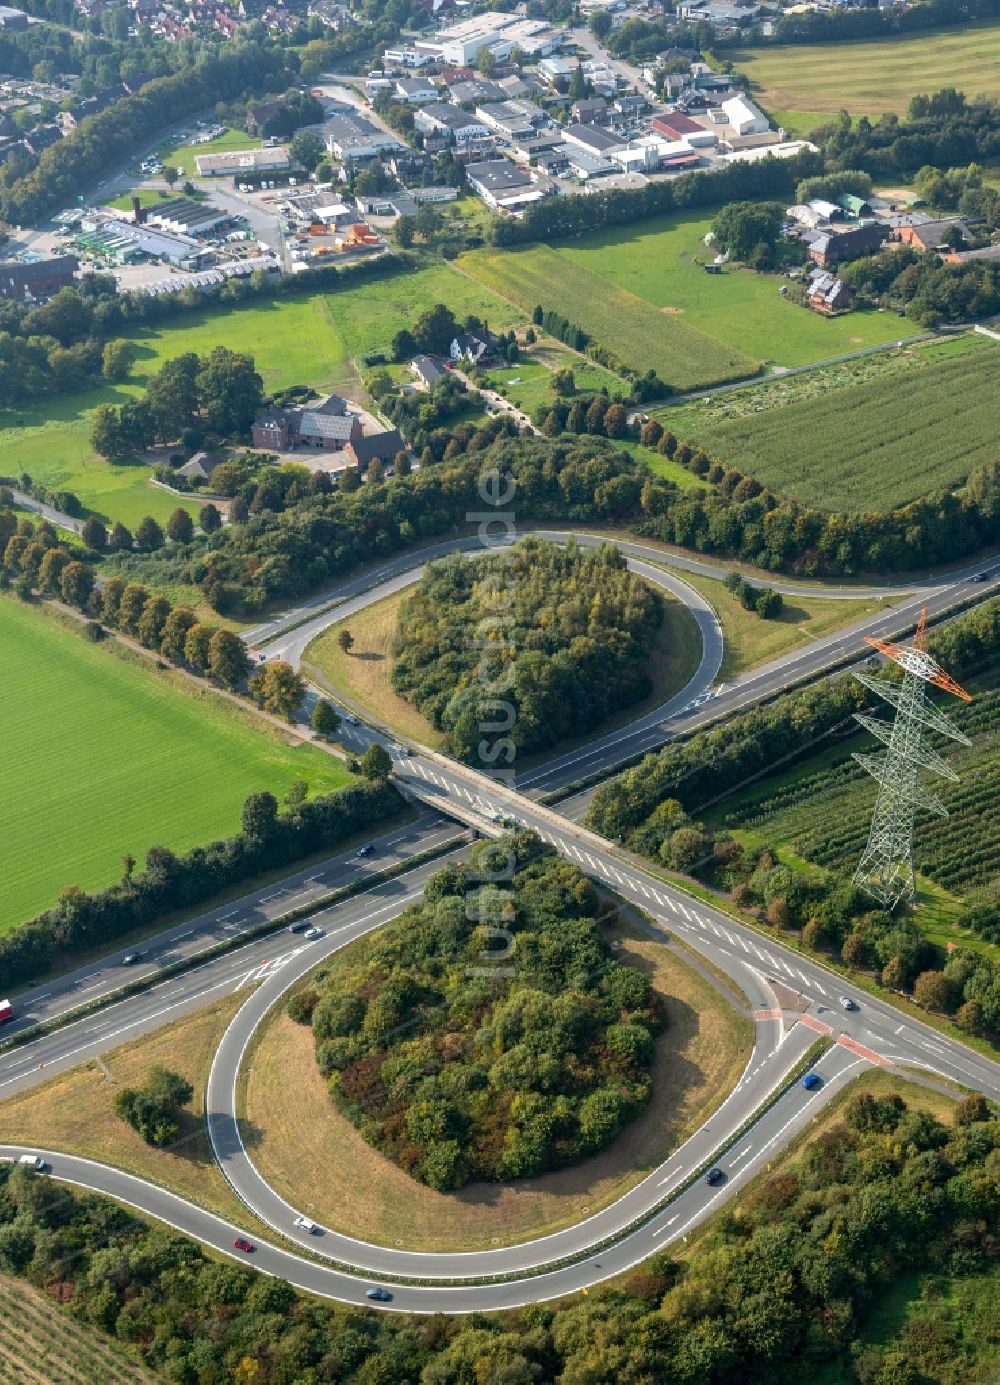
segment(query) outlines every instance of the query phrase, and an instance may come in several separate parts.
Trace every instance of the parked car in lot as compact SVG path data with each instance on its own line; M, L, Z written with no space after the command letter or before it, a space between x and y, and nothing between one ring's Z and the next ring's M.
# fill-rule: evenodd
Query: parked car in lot
M373 1287L366 1289L366 1297L371 1300L383 1302L387 1302L391 1301L393 1296L391 1292L381 1286Z
M307 939L315 939L323 936L323 929L313 926L311 926L305 930L303 936Z
M711 1186L715 1186L724 1181L725 1177L723 1170L717 1167L712 1167L706 1174L704 1180L707 1185Z
M241 1237L234 1240L233 1244L236 1249L244 1253L249 1254L255 1252L255 1246L251 1241Z
M802 1078L801 1086L807 1090L813 1090L821 1086L821 1078L816 1072L809 1072Z

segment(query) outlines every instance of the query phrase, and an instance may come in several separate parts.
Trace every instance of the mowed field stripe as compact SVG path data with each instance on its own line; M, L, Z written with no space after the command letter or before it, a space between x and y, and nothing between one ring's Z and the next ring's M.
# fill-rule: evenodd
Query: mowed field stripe
M537 245L495 252L481 249L461 257L457 265L471 277L529 312L537 305L560 314L583 329L593 340L642 373L652 368L666 384L683 391L754 374L759 362L697 329L676 315L667 313L582 266L555 247Z

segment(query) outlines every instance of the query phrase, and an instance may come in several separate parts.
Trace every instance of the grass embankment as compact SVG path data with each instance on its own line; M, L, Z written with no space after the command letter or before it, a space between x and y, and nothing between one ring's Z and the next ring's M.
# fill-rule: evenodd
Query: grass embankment
M725 644L720 678L730 678L751 670L795 648L803 646L893 603L875 599L810 597L806 595L784 596L782 609L778 619L765 620L753 612L748 612L722 582L684 571L679 575L711 602L719 617Z
M437 750L445 738L407 701L394 691L391 680L399 621L399 609L409 594L405 591L393 595L328 628L307 647L303 660L320 672L326 683L360 708L404 736ZM642 716L683 688L696 671L701 655L701 643L696 624L680 602L664 596L664 615L648 666L654 685L650 696L604 722L592 735L560 742L557 748L518 760L522 771L555 753L566 753ZM354 645L347 655L339 648L338 634L345 629L354 637Z
M884 39L730 49L726 54L738 72L750 78L751 88L769 110L783 114L835 113L845 108L853 115L875 116L886 111L905 116L913 95L952 86L970 95L1000 96L1000 22L988 21L947 28L932 28L920 33L887 35Z
M612 1202L637 1183L708 1118L734 1087L752 1049L753 1025L674 952L624 923L605 935L620 942L620 960L649 971L666 1005L668 1024L657 1043L653 1072L654 1094L649 1107L604 1153L570 1168L515 1184L471 1184L454 1194L441 1194L414 1180L369 1146L353 1125L333 1108L316 1065L311 1030L276 1011L261 1031L248 1059L241 1085L241 1116L253 1142L253 1157L262 1174L282 1196L328 1226L360 1238L413 1249L455 1250L484 1248L536 1238L572 1224Z
M657 308L642 295L620 288L609 278L573 259L567 251L543 245L500 251L477 250L461 257L458 263L470 276L530 313L536 304L555 311L582 328L591 338L641 374L651 367L670 388L683 391L749 375L755 372L759 362L739 347L729 345L689 324L683 317ZM602 258L602 270L611 256L606 249Z
M118 880L125 852L141 861L150 845L165 845L177 851L238 830L243 800L249 793L268 788L280 798L297 778L307 780L312 791L329 791L349 782L344 763L314 746L293 744L276 728L173 671L158 672L110 645L88 645L77 632L10 598L0 601L0 646L5 652L6 686L0 705L0 738L5 746L6 790L0 803L0 838L5 843L5 880L0 905L0 929L8 928L55 902L61 887L72 883L91 890Z
M0 1275L0 1376L11 1385L137 1385L152 1384L156 1378L124 1357L116 1344L96 1327L79 1323L67 1314L54 1312L52 1300L22 1280Z
M71 1153L107 1163L159 1184L221 1216L246 1225L249 1214L230 1189L214 1161L204 1123L204 1097L210 1065L225 1028L248 994L244 992L221 998L150 1033L30 1089L0 1101L0 1122L7 1142ZM178 1140L167 1150L148 1147L133 1129L113 1113L113 1097L119 1088L144 1082L152 1065L162 1065L186 1078L194 1088L192 1103L182 1113Z

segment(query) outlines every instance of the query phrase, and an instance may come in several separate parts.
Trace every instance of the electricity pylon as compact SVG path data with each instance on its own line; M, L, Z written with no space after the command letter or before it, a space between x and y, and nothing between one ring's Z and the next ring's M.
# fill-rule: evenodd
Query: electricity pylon
M911 900L915 893L913 854L914 821L918 808L945 817L949 814L938 798L919 783L919 768L958 783L958 776L922 738L926 726L953 740L969 746L969 739L926 699L925 688L929 682L970 703L973 699L950 677L924 649L926 608L922 613L911 645L907 645L865 637L867 643L904 669L903 684L890 684L858 671L854 676L897 709L892 725L864 713L855 714L857 720L888 747L886 754L873 755L857 753L852 756L880 785L868 842L853 879L888 910L901 900Z

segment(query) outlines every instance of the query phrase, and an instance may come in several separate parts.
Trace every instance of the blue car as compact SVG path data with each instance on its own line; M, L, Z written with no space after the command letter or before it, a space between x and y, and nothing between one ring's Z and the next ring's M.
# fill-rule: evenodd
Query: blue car
M817 1088L821 1085L821 1078L816 1072L810 1072L803 1077L801 1085L807 1090L813 1090Z

